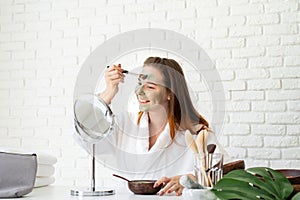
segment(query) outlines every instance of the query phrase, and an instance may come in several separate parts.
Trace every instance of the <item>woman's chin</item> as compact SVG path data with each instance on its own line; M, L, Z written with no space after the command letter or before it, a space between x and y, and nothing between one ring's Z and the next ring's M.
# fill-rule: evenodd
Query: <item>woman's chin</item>
M140 103L139 108L139 110L142 112L148 112L150 107L148 106L150 105L141 105Z
M151 112L149 111L154 112L159 112L159 114L162 110L166 110L165 109L162 105L156 104L150 104L152 105L148 104L140 104L139 106L139 110L143 112Z
M158 109L162 109L162 107L157 105L158 104L149 104L145 103L147 104L140 104L139 107L140 111L144 112L148 112L152 111L154 112L160 110Z

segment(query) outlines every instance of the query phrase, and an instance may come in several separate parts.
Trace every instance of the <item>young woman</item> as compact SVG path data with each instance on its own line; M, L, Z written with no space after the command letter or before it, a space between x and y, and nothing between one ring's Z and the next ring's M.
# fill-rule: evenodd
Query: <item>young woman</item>
M208 122L197 112L192 103L188 90L187 84L181 67L175 60L166 58L154 57L150 57L145 60L142 72L138 79L138 84L135 90L135 94L139 103L139 112L122 115L116 117L117 124L113 134L108 137L106 141L101 141L97 146L97 155L108 153L113 155L117 163L116 168L122 175L132 179L157 179L155 186L163 185L160 195L174 192L178 195L181 195L183 187L179 184L179 179L182 174L193 174L193 152L189 149L185 143L184 135L186 131L196 134L201 130L210 128ZM117 93L119 84L124 81L124 74L120 64L111 66L105 72L106 89L98 96L109 105Z

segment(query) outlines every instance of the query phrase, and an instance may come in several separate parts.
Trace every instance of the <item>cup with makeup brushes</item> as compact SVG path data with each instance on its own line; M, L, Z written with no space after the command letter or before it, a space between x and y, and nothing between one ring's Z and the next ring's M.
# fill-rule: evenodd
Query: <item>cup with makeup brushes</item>
M194 154L194 166L196 181L197 183L202 185L205 188L211 188L222 178L223 174L223 154L219 153L207 153L203 154Z
M207 140L208 134L207 130L201 130L196 137L196 140L191 133L187 132L185 135L185 139L186 143L191 149L194 153L194 165L195 175L197 183L201 185L205 188L211 188L222 178L223 174L223 154L219 153L214 153L216 146L215 144L211 144L207 145Z

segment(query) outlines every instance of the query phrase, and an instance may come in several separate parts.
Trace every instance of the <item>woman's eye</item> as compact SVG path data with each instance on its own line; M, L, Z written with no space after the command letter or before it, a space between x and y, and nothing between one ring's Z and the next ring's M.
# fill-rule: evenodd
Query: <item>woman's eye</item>
M155 89L155 87L150 85L148 85L148 88L151 89Z

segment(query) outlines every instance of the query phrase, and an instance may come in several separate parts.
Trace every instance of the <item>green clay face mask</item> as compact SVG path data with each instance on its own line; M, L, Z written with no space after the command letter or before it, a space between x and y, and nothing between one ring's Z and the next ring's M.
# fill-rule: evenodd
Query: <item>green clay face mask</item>
M140 74L138 78L138 80L146 80L148 76L147 74Z
M152 83L145 83L145 84L137 86L136 90L136 94L140 104L139 107L141 111L148 111L160 105L165 105L165 104L167 101L167 96L166 89L161 86L157 85L153 85Z
M139 106L140 110L144 112L153 110L153 109L157 108L161 109L162 107L165 108L168 104L167 96L168 96L166 88L162 86L164 84L163 83L160 72L156 69L152 67L146 67L150 69L148 70L143 73L144 77L146 76L146 78L145 79L139 78L138 86L136 87L135 92L139 102Z
M143 84L146 83L152 83L163 86L164 84L162 80L159 80L159 78L153 74L149 73L144 73L140 74L138 78L138 82Z

